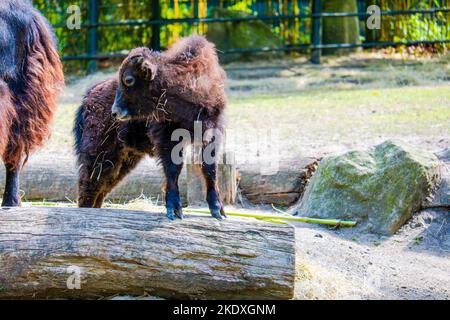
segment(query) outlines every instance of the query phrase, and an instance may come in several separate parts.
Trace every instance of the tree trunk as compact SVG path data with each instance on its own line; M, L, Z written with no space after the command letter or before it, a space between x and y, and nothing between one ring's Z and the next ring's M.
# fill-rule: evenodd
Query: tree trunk
M119 210L42 207L0 209L0 298L100 298L117 294L132 295L142 295L146 294L167 298L186 299L289 299L293 296L295 268L294 230L292 226L267 223L251 219L229 219L221 222L206 216L198 217L188 216L185 220L172 222L159 213Z
M237 187L237 176L234 153L229 152L223 156L223 163L219 164L217 169L218 183L222 203L229 204L234 204L236 199ZM186 185L189 186L186 191L187 202L191 205L200 205L204 204L206 197L206 187L201 169L201 164L186 164Z
M328 17L323 19L323 44L358 43L359 45L360 41L359 22L358 17ZM342 12L355 13L357 12L357 0L334 0L332 1L323 1L323 13L329 12L334 13ZM334 54L346 54L358 50L358 48L346 49L326 49L322 52L326 54L336 53Z

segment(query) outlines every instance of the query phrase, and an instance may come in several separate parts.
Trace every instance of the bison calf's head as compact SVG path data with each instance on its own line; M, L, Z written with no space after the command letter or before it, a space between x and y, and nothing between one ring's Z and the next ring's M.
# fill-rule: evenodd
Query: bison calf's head
M138 48L131 51L127 58L124 61L119 71L119 84L117 89L114 103L112 107L112 115L119 120L128 120L138 118L143 118L151 116L154 112L156 108L152 92L155 92L155 78L158 72L157 65L158 56L147 48Z

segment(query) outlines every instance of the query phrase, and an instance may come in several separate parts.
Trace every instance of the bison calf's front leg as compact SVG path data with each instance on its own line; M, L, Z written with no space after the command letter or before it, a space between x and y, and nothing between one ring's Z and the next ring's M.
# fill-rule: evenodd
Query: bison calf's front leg
M7 207L20 206L21 202L19 194L19 177L20 171L18 167L14 167L11 165L5 165L6 171L6 180L4 193L2 202L2 206Z

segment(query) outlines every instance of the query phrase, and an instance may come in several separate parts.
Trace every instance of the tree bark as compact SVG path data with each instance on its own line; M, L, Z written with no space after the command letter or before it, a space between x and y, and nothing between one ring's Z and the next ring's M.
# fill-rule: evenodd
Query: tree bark
M323 19L323 44L357 43L360 44L360 34L359 21L358 17L327 17ZM335 0L333 1L323 1L323 12L337 13L340 12L357 13L357 0ZM334 53L339 54L348 54L346 53L357 51L358 48L345 49L341 48L339 49L325 49L322 51L326 54Z
M283 206L288 206L294 204L300 198L309 179L315 171L319 160L315 158L305 158L297 161L280 161L278 171L273 174L267 175L261 173L260 168L253 166L243 166L238 168L240 176L239 186L242 193L252 204L271 204Z
M132 295L150 295L167 298L185 299L289 299L293 297L295 266L294 230L292 226L267 223L251 219L228 219L221 222L206 216L188 216L185 220L169 221L160 213L119 210L46 207L0 208L0 298L100 298L117 294Z

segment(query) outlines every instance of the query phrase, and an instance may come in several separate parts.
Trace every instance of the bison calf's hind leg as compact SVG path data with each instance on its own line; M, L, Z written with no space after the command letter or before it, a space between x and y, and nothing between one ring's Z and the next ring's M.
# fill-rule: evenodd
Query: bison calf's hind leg
M217 182L217 163L209 164L202 162L202 172L205 179L207 190L207 202L212 216L217 219L221 220L224 217L226 217L220 198L219 193Z
M20 171L18 167L14 167L9 164L5 165L6 171L6 180L4 193L2 202L2 206L7 207L20 206L21 202L19 194L19 179Z
M103 203L104 199L113 188L137 165L144 155L143 153L131 153L127 154L123 153L116 154L118 160L112 161L111 160L103 161L99 163L94 161L88 164L86 160L82 161L83 165L80 169L78 187L78 203L79 207L84 207L101 208Z
M178 178L184 164L175 164L169 159L163 162L164 171L166 180L166 192L165 194L167 218L173 220L177 217L183 219L182 205L179 192L178 183Z

